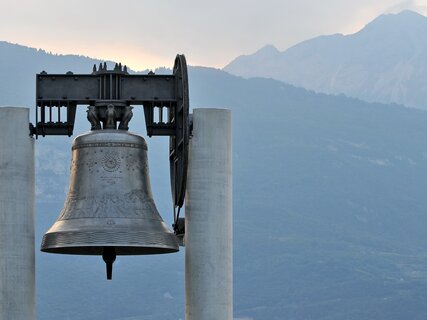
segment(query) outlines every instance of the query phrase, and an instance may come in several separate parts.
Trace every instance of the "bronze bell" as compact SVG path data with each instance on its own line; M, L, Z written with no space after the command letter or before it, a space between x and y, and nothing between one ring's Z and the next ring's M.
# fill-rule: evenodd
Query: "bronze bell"
M137 255L171 253L179 250L177 238L167 227L160 215L153 200L148 173L147 150L147 145L143 137L123 130L106 129L93 131L76 137L73 142L70 181L69 191L63 208L57 220L43 237L41 251L53 253L89 255L102 255L107 265L107 278L111 280L112 265L117 255Z

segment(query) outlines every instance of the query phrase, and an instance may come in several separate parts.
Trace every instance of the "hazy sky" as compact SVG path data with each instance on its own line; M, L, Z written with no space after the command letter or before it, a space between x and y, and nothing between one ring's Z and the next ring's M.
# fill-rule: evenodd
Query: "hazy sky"
M301 41L323 34L342 33L346 34L355 32L381 13L411 9L427 15L427 0L217 0L213 1L195 0L44 0L0 0L0 40L27 45L56 53L66 53L81 54L99 58L120 61L137 70L159 66L172 66L176 53L184 53L189 64L222 67L238 55L251 53L267 44L273 44L281 51Z

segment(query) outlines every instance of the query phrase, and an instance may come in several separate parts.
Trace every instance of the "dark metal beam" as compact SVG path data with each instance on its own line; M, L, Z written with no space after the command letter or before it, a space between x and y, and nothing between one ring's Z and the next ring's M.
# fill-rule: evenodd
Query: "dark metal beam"
M176 96L175 75L120 75L114 74L120 82L119 86L120 90L119 95L109 96L109 87L105 96L102 90L104 85L105 75L76 74L71 75L57 74L37 74L36 86L37 98L37 104L42 105L51 101L68 102L79 105L87 105L99 100L122 100L134 105L158 101L172 102L176 101Z

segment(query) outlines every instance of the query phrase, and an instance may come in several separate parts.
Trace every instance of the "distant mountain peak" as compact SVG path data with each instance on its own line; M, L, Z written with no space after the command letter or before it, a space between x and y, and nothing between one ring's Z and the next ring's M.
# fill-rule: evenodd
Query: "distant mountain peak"
M423 15L417 12L410 10L402 10L401 12L393 14L396 16L404 17L403 16L414 18L415 17L421 18L425 20L427 20L427 18ZM392 13L391 15L393 15Z
M361 31L366 31L371 32L372 30L379 29L385 31L389 29L399 29L406 30L423 27L427 29L427 18L421 14L411 10L404 10L398 13L389 13L383 14L379 16L365 26Z
M387 12L380 15L375 19L377 19L384 16L389 17L413 17L420 17L426 19L427 19L426 17L419 13L415 11L407 9L396 12Z
M427 23L427 17L417 12L410 10L404 10L397 13L385 13L379 16L369 23L369 24L374 23L382 23L392 21L390 22L403 21L407 22L410 21L419 21Z
M256 52L255 54L277 54L281 52L274 46L275 45L269 44L267 45L266 45L257 51Z
M274 57L280 54L280 52L274 45L268 44L263 47L255 52L255 53L247 55L241 55L236 59L247 58L254 56L264 59Z

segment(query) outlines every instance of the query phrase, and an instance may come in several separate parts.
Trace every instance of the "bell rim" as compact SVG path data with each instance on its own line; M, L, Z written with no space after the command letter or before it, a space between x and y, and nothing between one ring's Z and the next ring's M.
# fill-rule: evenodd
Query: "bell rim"
M41 247L41 252L56 253L86 255L97 255L102 254L103 247L115 247L118 255L138 255L155 254L170 253L179 251L179 243L177 238L172 232L158 232L154 233L139 231L116 231L112 230L106 231L87 231L68 231L48 232L43 237Z
M42 252L56 254L79 255L96 256L101 255L105 247L110 247L115 248L116 255L120 256L141 255L148 255L167 254L172 253L179 252L179 247L175 248L168 247L150 246L132 246L126 245L108 244L103 245L89 246L67 246L55 247L41 248L40 251Z

